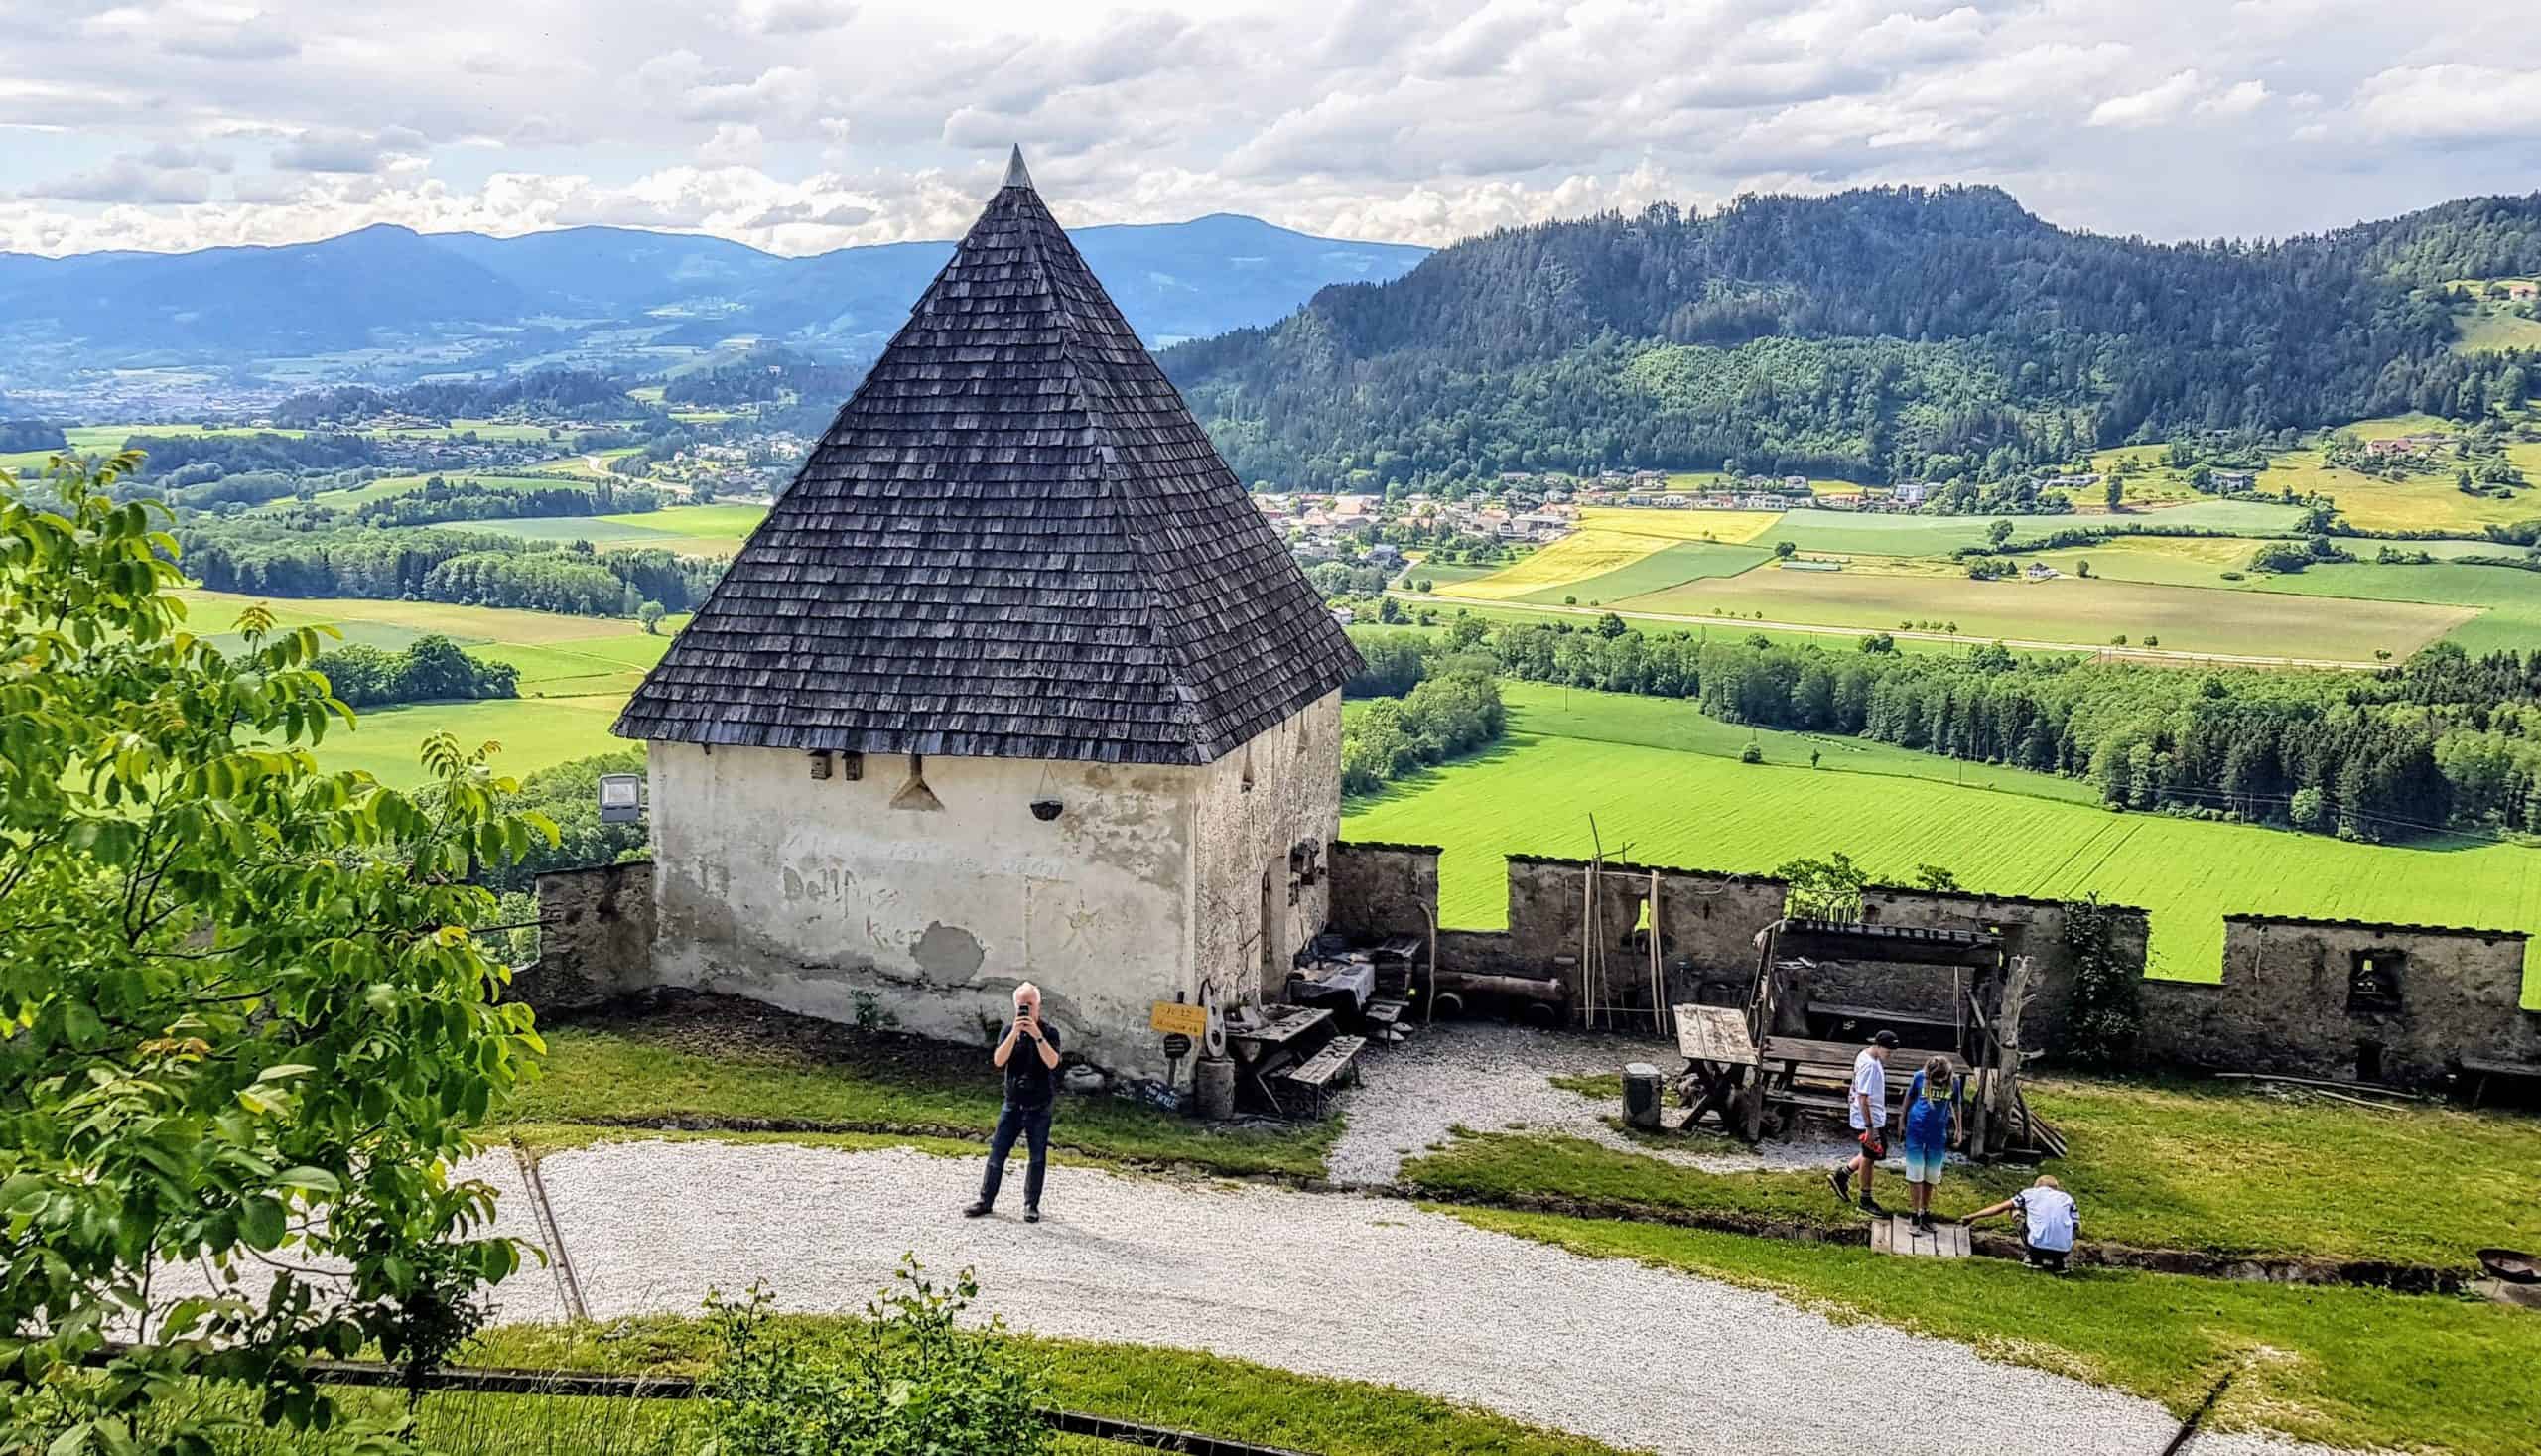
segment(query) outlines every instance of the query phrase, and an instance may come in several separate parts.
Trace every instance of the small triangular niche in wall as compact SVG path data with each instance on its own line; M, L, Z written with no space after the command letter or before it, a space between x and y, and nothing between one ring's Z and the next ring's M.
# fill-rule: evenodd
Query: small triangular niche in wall
M909 777L890 801L890 807L895 810L939 811L944 807L923 779L921 755L911 754L909 760Z

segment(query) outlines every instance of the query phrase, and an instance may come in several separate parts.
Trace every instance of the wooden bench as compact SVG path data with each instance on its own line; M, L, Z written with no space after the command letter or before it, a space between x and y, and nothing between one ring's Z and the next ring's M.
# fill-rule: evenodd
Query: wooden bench
M1330 1095L1345 1077L1356 1080L1356 1059L1368 1043L1367 1038L1356 1036L1336 1036L1314 1055L1282 1074L1278 1080L1289 1090L1289 1097L1281 1105L1294 1116L1298 1114L1287 1106L1291 1101L1304 1110L1304 1116L1320 1117L1327 1108Z
M2512 1080L2541 1080L2541 1064L2505 1062L2468 1056L2457 1059L2465 1080L2473 1079L2471 1105L2474 1109L2479 1107L2484 1098L2491 1078L2500 1077Z
M1374 1039L1387 1043L1402 1039L1404 1032L1402 1020L1408 1007L1407 1000L1380 998L1369 1001L1362 1011L1363 1022L1372 1031Z

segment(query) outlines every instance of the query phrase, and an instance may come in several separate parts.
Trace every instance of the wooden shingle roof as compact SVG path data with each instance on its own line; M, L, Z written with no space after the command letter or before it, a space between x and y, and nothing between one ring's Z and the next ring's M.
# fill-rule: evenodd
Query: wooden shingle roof
M1360 660L1286 550L1043 204L1016 156L1002 187L728 573L628 703L614 728L623 737L711 744L1170 764L1207 764L1341 685Z

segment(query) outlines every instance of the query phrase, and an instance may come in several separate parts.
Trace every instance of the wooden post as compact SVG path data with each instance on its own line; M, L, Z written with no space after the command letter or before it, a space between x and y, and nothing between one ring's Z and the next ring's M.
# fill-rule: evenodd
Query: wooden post
M2011 1115L2018 1102L2018 1074L2022 1059L2021 1022L2031 985L2034 958L2025 954L2012 958L1995 1020L1996 1064L1989 1109L1989 1140L1996 1144L1987 1151L1996 1153L2009 1147Z
M1661 889L1658 871L1654 869L1650 876L1649 921L1650 980L1655 1032L1664 1038L1668 1033L1665 980L1662 950Z

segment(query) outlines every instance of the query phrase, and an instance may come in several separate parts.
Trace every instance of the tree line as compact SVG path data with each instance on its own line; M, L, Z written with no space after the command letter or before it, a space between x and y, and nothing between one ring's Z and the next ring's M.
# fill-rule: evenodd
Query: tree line
M527 414L546 419L600 422L658 417L662 412L630 397L622 380L593 370L548 369L508 379L422 382L392 391L357 385L332 387L291 396L275 408L273 423L288 428L316 428L359 422L394 413L439 420L495 418L509 414Z
M674 612L701 604L726 566L721 559L684 557L656 548L599 553L587 541L561 545L496 533L444 527L312 529L284 518L193 522L177 532L184 568L207 589L262 596L405 599L544 610L583 615L635 617L648 601Z
M518 668L513 664L481 658L463 650L447 636L427 633L395 652L359 642L330 648L318 659L317 668L326 674L334 695L349 707L359 708L434 701L517 698Z
M1724 468L1841 475L1874 483L1915 478L1996 481L2108 445L2202 431L2276 432L2412 409L2473 419L2539 368L2532 353L2455 353L2450 310L2411 276L2449 258L2517 256L2541 238L2541 197L2451 204L2364 227L2265 244L2158 244L2055 229L1993 188L1880 188L1819 198L1748 197L1706 215L1668 206L1494 232L1446 249L1390 284L1329 287L1283 323L1178 345L1163 359L1239 473L1304 487L1464 479L1513 469Z
M0 452L12 453L41 451L67 452L68 446L66 433L59 423L35 419L16 419L0 418Z
M1778 645L1754 633L1745 637L1576 631L1563 626L1508 626L1489 642L1493 657L1509 677L1616 692L1682 698L1723 721L1861 737L1955 757L2090 780L2110 806L2270 824L2363 840L2401 839L2446 829L2541 831L2541 655L2500 652L2475 658L2441 642L2400 667L2376 674L2276 673L2254 670L2192 672L2060 656L2017 657L1996 644L1961 655L1900 655L1869 638L1858 652Z
M560 516L591 516L650 512L662 508L667 497L650 486L602 481L586 484L527 485L515 484L491 485L468 478L454 482L435 474L416 489L361 503L350 514L351 524L366 526L412 526L480 520Z

